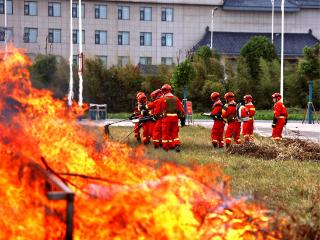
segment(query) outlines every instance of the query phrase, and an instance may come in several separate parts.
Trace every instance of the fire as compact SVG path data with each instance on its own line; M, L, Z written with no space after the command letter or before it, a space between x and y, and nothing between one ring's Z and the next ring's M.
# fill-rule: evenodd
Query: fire
M282 234L273 226L274 220L263 207L246 203L245 199L232 198L229 191L227 177L214 165L187 167L143 159L143 149L134 150L125 145L107 142L101 144L97 142L94 135L83 130L77 123L76 116L84 110L75 106L72 110L67 107L65 102L54 98L50 91L33 89L29 77L28 67L32 63L19 49L11 48L11 53L0 63L0 182L1 186L0 193L1 204L0 239L65 239L65 226L64 222L66 205L64 201L50 201L46 196L46 180L30 167L35 163L45 168L49 167L53 173L64 179L75 193L73 239L90 239L252 239L280 239Z

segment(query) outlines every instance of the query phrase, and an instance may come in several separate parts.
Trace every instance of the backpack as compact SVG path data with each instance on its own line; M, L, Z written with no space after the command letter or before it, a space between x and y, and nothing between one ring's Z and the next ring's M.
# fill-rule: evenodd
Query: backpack
M239 121L244 122L249 120L249 114L245 105L243 105L245 104L241 102L236 105L236 116L238 120Z

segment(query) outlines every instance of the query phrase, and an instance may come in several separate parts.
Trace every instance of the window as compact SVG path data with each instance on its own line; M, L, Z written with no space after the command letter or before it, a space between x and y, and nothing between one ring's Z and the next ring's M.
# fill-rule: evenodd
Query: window
M73 37L72 35L73 40L73 44L79 44L80 40L79 30L73 30ZM85 30L82 30L82 42L84 45L85 41Z
M129 20L130 16L130 10L128 6L122 6L118 7L118 19L121 20Z
M140 35L140 46L151 46L152 44L152 33L150 32L141 32Z
M129 57L127 56L118 56L118 66L124 66L128 64L129 62Z
M152 58L150 57L140 57L139 62L140 64L145 65L151 65L152 63Z
M72 59L73 65L78 65L78 55L73 55L73 58Z
M13 5L12 0L7 0L6 2L7 6L6 7L7 13L8 15L12 15L13 13ZM4 7L5 9L5 0L0 0L0 14L4 14L5 13L4 9L5 11Z
M130 33L128 32L118 32L118 45L129 45L130 39Z
M171 22L173 21L173 8L162 8L161 15L161 17L162 21L166 21Z
M60 17L61 15L61 3L51 2L49 2L48 5L48 16L55 17Z
M107 65L107 56L105 56L97 55L96 57L101 60L101 62L104 64L102 65Z
M79 7L77 3L73 3L72 6L72 17L74 18L78 18L79 14ZM81 14L83 19L85 16L85 6L83 3L81 9L82 13Z
M24 35L23 39L25 43L35 43L37 42L38 30L37 28L29 28L25 27L24 30Z
M173 63L173 58L171 57L162 57L161 60L161 64L168 65L172 65Z
M95 44L99 44L103 45L107 44L107 31L103 31L97 30L95 32Z
M152 19L152 8L150 7L141 7L140 10L140 20L143 21L151 21Z
M61 43L61 29L49 29L48 35L48 39L49 43Z
M24 15L35 16L37 16L37 2L33 1L25 1L24 4Z
M1 27L0 30L0 42L4 42L5 40L5 38L7 38L7 42L13 42L13 28L6 28L8 29ZM7 34L7 36L4 35Z
M107 17L107 6L105 5L95 5L95 18L98 19L106 19Z
M161 46L173 46L173 33L162 33L161 38Z

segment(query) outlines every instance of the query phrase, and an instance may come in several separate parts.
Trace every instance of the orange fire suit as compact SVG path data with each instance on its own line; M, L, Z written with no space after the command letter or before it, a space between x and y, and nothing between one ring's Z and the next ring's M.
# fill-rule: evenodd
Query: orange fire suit
M222 118L223 118L227 121L228 125L225 134L225 139L226 147L229 147L231 144L232 136L237 144L241 144L240 134L241 128L241 122L239 122L236 118L236 103L233 99L226 104L225 105L222 110Z
M135 123L134 128L134 135L138 142L141 142L141 138L140 133L141 125L139 123ZM135 117L139 117L140 116L140 112L138 106L138 104L137 104L134 109L134 115Z
M214 122L213 124L211 133L212 143L214 147L218 147L222 148L224 147L223 136L225 123L221 117L223 104L222 103L220 100L218 100L214 102L211 113L210 115L214 118Z
M183 106L180 100L175 96L171 93L167 93L161 98L158 106L156 107L155 112L162 120L162 128L161 126L162 134L162 145L163 149L167 151L171 149L175 148L180 145L179 132L179 128L178 124L179 118L184 117L184 111Z
M274 117L272 127L273 127L272 132L272 138L276 141L278 141L282 139L282 134L283 128L286 124L288 116L287 110L282 101L277 101L274 105Z
M152 136L153 125L153 121L148 121L141 124L141 125L143 129L143 143L145 144L149 144ZM140 113L139 118L144 118L142 117L150 116L150 114L149 110L146 109L148 102L144 103L142 103L142 104L138 106Z
M160 147L161 143L161 136L162 120L160 117L158 120L157 118L155 122L151 122L153 123L152 130L152 141L155 148L156 148ZM159 98L154 101L147 104L147 109L150 110L151 110L151 114L155 116L157 115L155 111L160 102L160 98ZM158 108L159 110L159 107Z
M251 141L253 141L253 137L254 123L255 107L252 102L249 102L245 104L245 105L248 115L249 118L248 121L244 121L242 125L242 133L246 142Z

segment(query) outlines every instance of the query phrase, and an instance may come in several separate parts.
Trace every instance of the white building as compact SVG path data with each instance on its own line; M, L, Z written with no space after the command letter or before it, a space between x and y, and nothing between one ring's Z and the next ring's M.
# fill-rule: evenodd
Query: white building
M170 64L184 58L187 51L202 44L209 44L207 26L211 26L211 12L214 7L218 7L213 18L214 22L213 26L214 46L223 54L231 54L223 51L220 45L231 45L223 40L227 35L230 42L239 42L239 33L245 33L250 35L259 33L270 34L271 30L271 0L265 0L173 0L141 0L95 1L87 0L83 2L83 50L85 56L98 56L110 66L117 64L123 65L129 61L135 64L139 63L146 64ZM7 0L7 25L9 40L13 42L15 46L26 49L28 54L49 53L58 55L68 58L69 54L70 10L70 2L65 0L34 0L30 1L18 0ZM302 44L311 45L317 42L320 37L320 0L286 0L285 11L285 31L296 36L289 41L300 43L295 48L302 53ZM77 43L79 39L78 26L78 1L73 0L73 43ZM274 32L280 32L281 24L280 0L275 0ZM4 26L5 22L4 9L4 0L0 0L0 43L4 44ZM78 46L74 45L74 53L78 52ZM239 48L240 43L233 46ZM305 39L305 44L301 39ZM236 51L233 55L237 55Z

